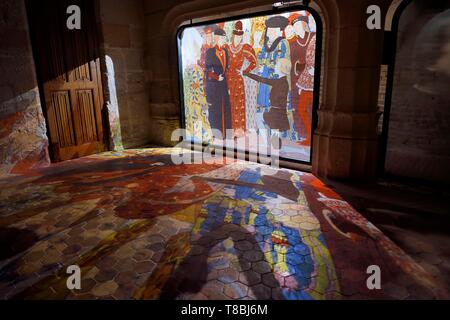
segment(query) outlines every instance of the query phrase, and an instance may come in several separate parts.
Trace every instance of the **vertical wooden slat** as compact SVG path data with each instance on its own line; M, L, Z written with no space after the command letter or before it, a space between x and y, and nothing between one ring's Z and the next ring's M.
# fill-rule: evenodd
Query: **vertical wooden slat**
M63 138L63 146L68 146L69 144L68 132L67 132L69 128L65 125L68 123L67 118L68 118L67 113L66 105L67 103L67 99L65 99L64 95L60 94L58 94L58 109L60 117L58 122L61 133L61 135Z
M84 106L83 110L85 115L86 127L85 125L86 130L87 140L89 141L93 141L92 130L92 121L90 113L90 109L92 108L92 105L89 98L90 93L89 91L89 95L87 92L83 92Z
M61 147L65 147L74 145L75 141L73 133L73 129L72 118L70 110L70 102L68 92L52 92L51 106L47 115L49 123L50 130L56 134L52 136L52 142L57 142Z
M98 141L97 130L96 131L95 107L93 93L92 95L93 90L81 90L77 92L77 97L79 108L80 118L82 122L83 134L83 138L84 142Z
M55 105L52 98L52 102L48 103L49 107L47 110L47 120L49 124L49 127L52 141L59 141L59 137L57 125L56 120L56 116Z
M58 128L58 133L59 139L58 143L63 147L66 146L64 133L63 128L62 129L64 123L65 123L61 115L61 99L60 95L56 94L55 95L55 104L56 118L55 118Z

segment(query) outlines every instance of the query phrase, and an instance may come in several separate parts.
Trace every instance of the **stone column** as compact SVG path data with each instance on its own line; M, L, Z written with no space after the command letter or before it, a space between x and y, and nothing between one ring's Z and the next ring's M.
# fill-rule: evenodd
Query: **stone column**
M101 25L103 33L104 75L106 93L106 105L108 109L111 133L110 140L112 150L119 150L123 147L128 148L140 147L148 144L150 140L149 128L151 121L149 107L148 78L148 71L145 65L145 40L146 28L143 2L139 0L100 0L100 13Z
M147 35L146 44L146 63L151 71L150 76L149 88L150 102L150 114L152 126L149 129L152 143L163 146L174 146L176 142L171 141L171 135L174 130L180 127L180 108L179 103L177 55L173 53L177 53L177 43L175 34L175 30L167 28L167 16L170 11L171 7L164 3L155 4L151 1L146 8Z
M329 37L326 41L324 50L328 50L329 60L325 66L325 90L322 103L318 112L318 126L314 133L312 166L314 174L328 178L343 179L370 180L375 177L377 156L377 123L378 117L377 108L378 92L383 41L383 30L369 30L366 26L367 15L366 10L369 5L378 4L382 9L382 21L388 1L357 1L345 0L337 2L339 21L338 25L330 25L328 31Z

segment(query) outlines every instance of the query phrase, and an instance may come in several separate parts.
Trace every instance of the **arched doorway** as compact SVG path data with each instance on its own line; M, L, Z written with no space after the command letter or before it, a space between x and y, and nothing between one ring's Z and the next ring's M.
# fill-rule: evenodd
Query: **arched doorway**
M386 94L381 139L381 158L384 174L424 180L444 182L450 178L450 171L447 166L450 161L450 95L449 91L450 75L450 1L434 1L415 0L411 1L394 1L393 5L397 7L392 19L391 41L385 54L388 66L386 84Z

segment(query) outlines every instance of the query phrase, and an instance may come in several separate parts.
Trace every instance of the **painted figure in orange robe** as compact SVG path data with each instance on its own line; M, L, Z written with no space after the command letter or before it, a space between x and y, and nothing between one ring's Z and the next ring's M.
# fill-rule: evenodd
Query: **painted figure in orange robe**
M290 31L285 30L286 38L289 41L291 62L292 66L290 75L291 97L292 108L294 112L294 120L297 131L299 137L305 137L305 126L298 112L299 95L299 91L297 87L297 82L305 62L306 52L305 46L302 46L304 40L301 36L305 37L306 34L299 35L299 26L302 19L307 18L296 12L290 15L288 19L290 24L285 28ZM296 24L296 28L294 28L294 24Z
M299 52L298 60L295 63L294 67L296 74L299 74L296 85L298 89L297 115L295 118L303 124L304 132L304 140L300 143L306 146L310 146L311 142L313 93L314 87L315 54L316 42L316 33L310 31L308 22L309 20L307 16L302 16L302 15L293 20L294 29L297 36L297 41Z
M230 59L230 63L227 75L228 86L230 93L230 102L232 113L232 128L240 135L244 134L246 127L246 104L244 80L242 74L245 73L250 73L256 66L257 61L255 53L253 49L249 44L243 43L243 26L241 21L236 21L234 27L229 48ZM241 71L245 60L248 60L249 64L245 70Z

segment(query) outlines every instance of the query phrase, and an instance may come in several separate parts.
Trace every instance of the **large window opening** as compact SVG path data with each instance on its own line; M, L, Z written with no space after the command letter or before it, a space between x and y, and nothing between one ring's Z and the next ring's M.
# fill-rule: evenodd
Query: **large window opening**
M186 130L186 140L197 144L222 145L224 137L235 142L232 148L238 151L269 154L276 149L281 159L307 163L311 162L312 135L316 122L316 112L319 96L321 27L319 16L309 8L297 7L284 11L274 11L185 26L178 33L179 64L183 125Z

